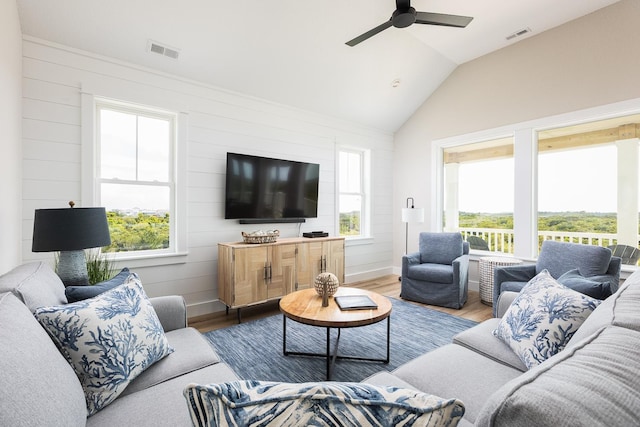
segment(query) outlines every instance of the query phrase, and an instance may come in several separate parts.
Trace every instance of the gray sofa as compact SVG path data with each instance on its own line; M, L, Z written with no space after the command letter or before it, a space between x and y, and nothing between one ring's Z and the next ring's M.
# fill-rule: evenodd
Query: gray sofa
M203 384L238 380L236 374L224 363L198 331L187 326L186 309L183 298L178 296L151 298L152 304L162 324L169 342L175 351L150 367L134 380L116 400L96 414L88 418L84 395L77 376L32 314L36 307L65 304L64 284L46 263L29 263L18 267L0 277L0 426L140 426L144 425L167 426L192 426L191 419L183 391L186 385L193 382Z
M445 398L459 398L465 405L466 411L460 425L525 427L534 426L594 426L621 427L640 425L640 271L632 274L616 292L601 303L586 320L571 339L565 349L528 372L522 362L508 346L491 334L501 319L492 318L454 337L453 342L421 356L403 365L392 372L381 372L364 381L372 384L410 387ZM498 315L503 315L518 293L506 291L501 294L497 306Z
M640 426L640 271L628 278L618 291L599 306L576 333L565 350L529 371L509 348L491 334L500 319L490 319L456 336L452 343L425 354L391 372L381 372L364 381L372 384L410 387L445 398L459 398L466 406L465 416L459 425L498 426ZM64 304L64 288L59 279L45 263L23 264L0 278L0 426L121 426L192 426L183 392L188 383L208 384L239 380L236 374L220 360L199 332L186 326L186 313L183 298L171 296L151 299L175 352L153 365L131 383L122 395L101 411L88 418L83 392L76 375L31 312L38 306ZM502 314L517 294L508 292L501 294L498 310Z

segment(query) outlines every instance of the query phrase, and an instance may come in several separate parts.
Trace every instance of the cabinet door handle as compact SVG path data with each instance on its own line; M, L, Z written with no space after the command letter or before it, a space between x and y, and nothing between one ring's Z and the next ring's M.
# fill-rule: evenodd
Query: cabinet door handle
M268 280L268 268L266 264L263 269L264 273L263 279L266 281Z
M272 276L272 267L270 263L268 268L269 272L269 282L271 282Z

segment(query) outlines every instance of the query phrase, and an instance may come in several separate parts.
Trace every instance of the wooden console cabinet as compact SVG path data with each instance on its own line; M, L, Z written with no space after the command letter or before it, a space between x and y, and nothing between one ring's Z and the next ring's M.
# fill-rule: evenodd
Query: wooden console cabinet
M240 308L277 299L297 290L313 287L315 277L322 272L330 272L336 275L342 285L344 281L344 237L324 237L322 238L283 238L274 243L260 244L249 244L241 242L225 243L218 243L218 289L219 299L229 308L238 309L238 320L240 320Z

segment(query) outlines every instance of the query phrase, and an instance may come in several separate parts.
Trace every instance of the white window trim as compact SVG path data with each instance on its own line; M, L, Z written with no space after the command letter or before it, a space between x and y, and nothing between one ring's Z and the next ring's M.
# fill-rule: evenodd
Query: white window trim
M345 241L348 246L352 245L367 244L374 243L371 234L370 222L371 218L371 185L370 187L371 178L370 159L371 155L370 150L351 146L341 145L336 148L336 165L335 172L336 176L335 180L336 186L336 223L337 235L340 231L340 210L339 199L341 194L340 189L340 164L339 157L341 152L348 152L358 154L361 160L361 168L360 172L361 176L362 193L358 193L362 198L362 209L360 221L360 235L354 236L345 236ZM354 193L343 193L346 194L356 194Z
M81 135L82 147L81 184L82 206L93 206L97 203L99 192L99 183L94 174L98 167L99 157L96 148L96 107L99 102L115 105L139 105L144 109L157 112L176 115L175 126L175 143L173 149L173 163L175 182L174 203L173 233L172 237L176 242L171 251L141 251L133 253L121 253L115 254L115 261L127 261L127 266L134 267L142 267L160 265L166 265L186 262L188 242L186 209L187 147L187 137L188 115L183 112L176 112L169 109L146 107L143 103L118 101L106 96L98 96L83 90L81 97Z
M510 136L514 137L514 164L515 168L514 185L514 234L520 243L516 248L515 257L532 260L537 258L537 218L537 132L545 130L640 113L640 98L547 117L467 134L434 140L431 149L432 168L431 185L431 194L435 196L435 202L431 206L431 230L442 230L443 194L442 188L444 171L443 164L443 149L451 147Z

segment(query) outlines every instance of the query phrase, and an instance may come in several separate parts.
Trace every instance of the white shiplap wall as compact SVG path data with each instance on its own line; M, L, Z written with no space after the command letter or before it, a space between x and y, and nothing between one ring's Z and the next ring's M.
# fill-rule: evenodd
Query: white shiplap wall
M372 239L368 244L348 245L346 253L346 274L348 282L390 273L392 266L392 185L393 135L387 133L239 94L36 39L25 37L23 43L23 260L52 259L52 255L31 253L31 244L34 210L38 208L66 207L69 200L75 200L79 206L91 206L91 201L82 201L81 94L86 93L183 112L188 118L187 202L188 254L184 263L136 268L149 295L182 294L187 301L190 316L201 315L224 308L217 300L217 242L240 240L241 231L277 227L285 237L297 236L298 225L288 224L243 225L223 218L225 159L229 151L320 163L320 185L319 216L302 225L302 231L323 229L336 234L335 156L337 144L371 149L372 172Z

